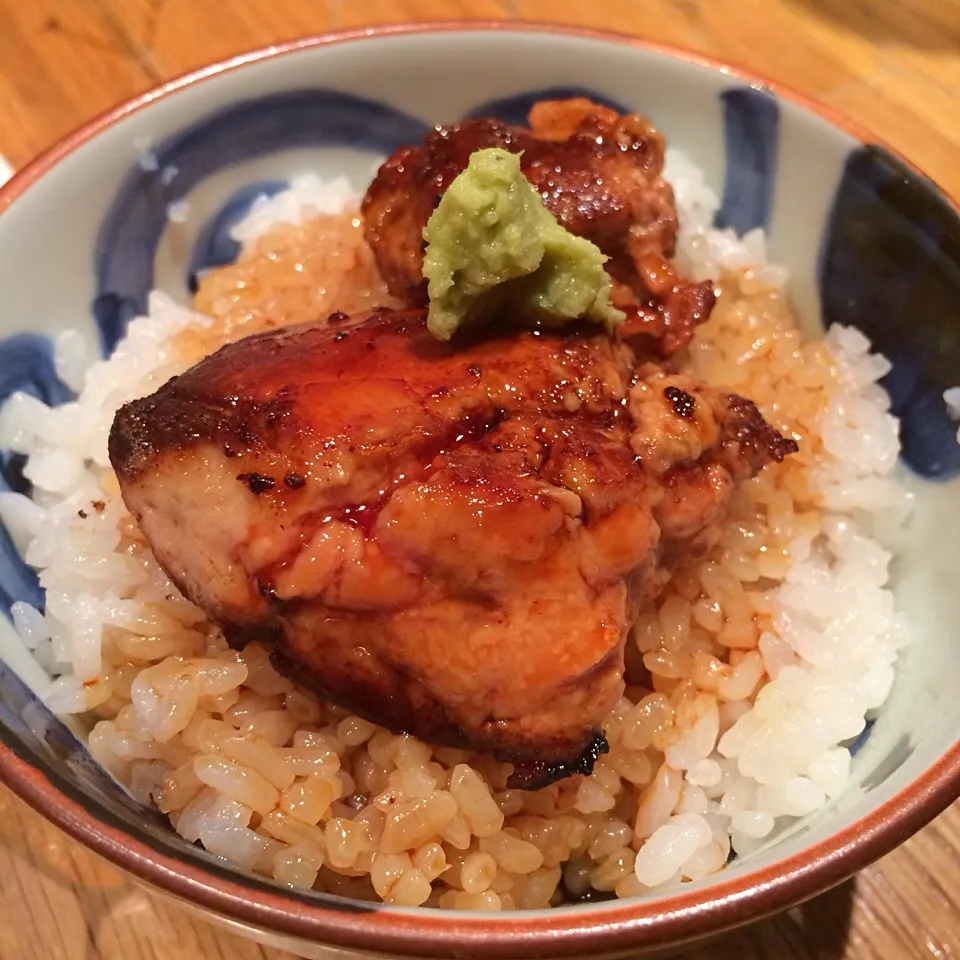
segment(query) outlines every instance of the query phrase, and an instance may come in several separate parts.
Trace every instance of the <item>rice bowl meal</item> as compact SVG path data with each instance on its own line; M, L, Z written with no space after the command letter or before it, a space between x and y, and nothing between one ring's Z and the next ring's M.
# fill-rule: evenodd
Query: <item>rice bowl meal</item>
M53 677L46 704L86 725L91 754L142 803L157 807L181 836L240 867L288 885L399 905L498 911L641 894L703 878L748 855L843 792L858 740L888 696L910 629L887 583L912 500L893 474L901 445L882 379L891 367L858 329L835 325L819 340L801 336L784 269L768 261L764 234L713 227L718 202L692 159L669 148L645 119L575 100L539 103L522 131L482 119L447 128L385 160L364 198L342 181L303 175L287 191L258 201L231 233L242 248L236 262L204 272L189 306L158 290L108 359L89 363L79 334L59 335L56 370L77 398L54 409L21 392L0 413L1 446L24 455L33 496L0 492L0 516L47 593L45 611L20 601L11 608L18 635ZM462 180L490 149L489 180Z

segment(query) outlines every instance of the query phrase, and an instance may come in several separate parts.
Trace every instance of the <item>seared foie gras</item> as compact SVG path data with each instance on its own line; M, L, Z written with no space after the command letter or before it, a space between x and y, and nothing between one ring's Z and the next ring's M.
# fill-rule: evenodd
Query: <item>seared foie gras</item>
M796 447L763 422L753 405L651 369L637 382L634 354L621 340L596 333L532 331L442 345L426 332L426 310L377 311L363 318L275 330L228 345L152 395L122 407L110 434L110 454L126 503L171 579L239 645L257 638L269 643L277 667L298 682L382 725L440 744L478 748L515 763L512 784L530 787L589 767L602 745L602 723L623 690L624 642L641 602L656 594L674 565L699 548L737 482Z

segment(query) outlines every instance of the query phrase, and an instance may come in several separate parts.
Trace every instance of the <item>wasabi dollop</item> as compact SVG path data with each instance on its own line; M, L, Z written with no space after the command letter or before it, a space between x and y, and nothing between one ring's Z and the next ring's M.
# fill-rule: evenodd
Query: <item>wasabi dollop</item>
M465 170L451 182L422 232L426 243L423 273L428 282L429 307L428 328L437 339L448 341L458 329L506 310L519 322L559 326L580 318L601 322L612 331L625 317L610 302L611 279L603 268L607 258L595 244L566 230L544 205L541 196L521 171L520 156L497 147L473 152Z

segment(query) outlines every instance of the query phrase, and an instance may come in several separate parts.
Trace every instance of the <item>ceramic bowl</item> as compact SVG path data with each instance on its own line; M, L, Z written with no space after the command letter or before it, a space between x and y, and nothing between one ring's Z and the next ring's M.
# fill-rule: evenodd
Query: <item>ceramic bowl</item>
M55 403L68 395L56 376L49 337L63 327L81 327L93 347L109 352L154 285L185 299L193 272L237 254L226 232L258 192L278 190L295 173L346 174L361 192L378 158L405 142L418 141L431 125L477 114L522 121L532 100L574 92L645 114L700 165L724 202L717 218L739 230L765 226L773 259L790 267L792 298L809 333L835 320L860 327L895 364L886 382L902 425L903 462L918 503L911 539L897 572L897 598L913 622L915 641L902 658L894 692L856 751L851 786L833 805L709 879L642 899L586 904L541 912L483 915L389 908L286 889L238 872L180 839L158 815L137 805L92 762L81 742L42 705L36 694L48 681L5 621L0 626L0 775L22 797L80 841L149 884L237 928L310 956L379 955L490 957L621 955L678 946L796 903L835 884L904 840L960 794L960 656L955 645L960 625L955 546L960 540L960 447L940 395L960 380L960 221L956 210L929 180L870 137L801 98L731 69L632 39L553 28L496 24L446 24L371 30L311 39L246 55L173 81L88 123L16 176L0 193L0 397L22 388ZM42 592L4 531L0 536L0 602L5 612L18 597L42 604ZM2 483L17 489L23 482L15 456L2 455ZM181 199L191 205L186 224L168 222L167 209Z

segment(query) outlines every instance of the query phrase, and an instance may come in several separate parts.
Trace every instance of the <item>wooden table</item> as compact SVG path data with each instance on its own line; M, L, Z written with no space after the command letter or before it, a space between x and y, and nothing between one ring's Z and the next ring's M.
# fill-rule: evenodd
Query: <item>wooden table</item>
M93 114L178 73L246 49L309 33L376 23L462 17L538 19L612 28L682 45L755 69L853 115L914 161L956 197L960 189L960 0L604 0L587 4L575 0L0 0L0 151L17 167ZM224 933L145 892L52 827L0 787L0 959L9 960L282 960L288 956ZM960 806L954 806L908 843L849 883L805 906L731 936L714 947L688 955L699 960L863 960L920 958L960 960Z

